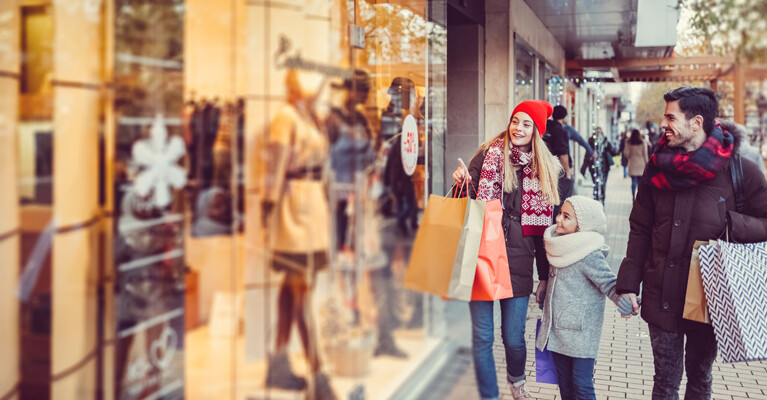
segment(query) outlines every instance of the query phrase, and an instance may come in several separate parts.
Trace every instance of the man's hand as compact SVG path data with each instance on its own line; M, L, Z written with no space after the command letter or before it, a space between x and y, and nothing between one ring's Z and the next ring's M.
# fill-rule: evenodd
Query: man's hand
M567 179L571 179L571 174L569 164L569 155L565 154L566 155L560 155L559 158L560 163L562 166L565 176Z
M539 303L543 303L545 299L547 286L547 280L541 280L535 292L536 301Z
M636 315L639 311L640 307L637 298L636 294L632 293L623 294L619 300L621 315L624 318L631 318L631 316ZM632 311L630 314L623 314L628 308L630 301L630 307ZM626 308L626 310L623 309Z

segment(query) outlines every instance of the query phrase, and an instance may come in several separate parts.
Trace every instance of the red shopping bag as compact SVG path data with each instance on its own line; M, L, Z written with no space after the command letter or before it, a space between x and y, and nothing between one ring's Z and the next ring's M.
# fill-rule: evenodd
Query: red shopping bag
M506 249L506 243L501 223L503 210L499 199L486 201L483 227L475 276L472 291L471 300L498 300L513 297L508 259Z

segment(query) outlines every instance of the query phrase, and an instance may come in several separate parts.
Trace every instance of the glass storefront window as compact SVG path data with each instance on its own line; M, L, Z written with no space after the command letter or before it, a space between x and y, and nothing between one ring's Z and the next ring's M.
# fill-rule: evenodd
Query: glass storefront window
M0 265L9 265L0 276L0 352L18 368L0 369L0 396L22 399L255 399L308 397L319 398L389 398L441 342L439 299L405 289L402 282L420 214L433 187L441 192L446 122L446 21L446 3L437 1L313 0L285 2L190 0L93 2L86 0L29 2L13 0L0 3L0 93L0 177L7 195L0 198Z
M535 99L535 77L536 59L534 54L522 43L516 40L515 45L515 89L514 103L518 104L523 101Z
M563 103L564 89L564 80L559 75L555 75L553 69L547 64L543 64L542 68L544 72L544 99L553 105L558 105Z

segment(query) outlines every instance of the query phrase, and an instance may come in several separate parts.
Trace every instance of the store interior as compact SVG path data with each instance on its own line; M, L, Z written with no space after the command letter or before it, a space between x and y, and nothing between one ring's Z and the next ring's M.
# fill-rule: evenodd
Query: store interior
M443 122L444 92L428 54L444 52L444 26L428 21L426 1L314 1L282 7L266 2L188 0L157 12L119 2L98 8L66 9L48 1L21 2L19 9L20 76L16 130L16 163L21 239L19 254L22 266L38 265L29 279L29 299L20 306L21 398L47 397L54 393L102 393L105 398L173 397L178 393L189 399L302 398L304 392L266 385L278 330L280 291L288 273L274 269L273 228L261 222L265 193L263 156L281 111L290 106L291 74L298 76L297 84L312 97L312 121L327 140L322 182L327 182L326 229L316 235L327 236L327 266L306 277L308 320L322 365L310 365L296 324L291 329L286 352L294 373L314 383L318 371L327 376L334 393L340 397L389 398L442 341L438 334L430 333L430 321L440 318L424 305L432 300L401 287L416 227L414 215L424 207L429 141ZM160 201L157 193L144 196L133 182L143 169L135 144L158 136L183 148L173 167L183 169L183 184L171 182L165 210L151 210L150 201ZM331 165L333 115L348 117L363 131L371 158L346 182ZM391 154L401 157L402 123L412 115L418 135L408 152L407 201L385 192L393 184L385 179ZM50 256L39 256L51 223L71 220L76 231L81 220L93 221L81 233L55 232ZM64 38L72 32L86 40L85 72L80 71ZM65 280L61 272L74 261L83 265ZM86 180L68 186L82 171L99 171ZM63 137L73 128L82 131L71 144ZM82 310L65 322L64 307ZM133 297L147 292L139 312ZM403 200L410 204L406 219L401 218ZM72 337L80 337L76 346L66 348ZM73 153L80 156L77 162L66 161ZM141 46L154 40L163 46ZM347 226L339 231L340 217Z

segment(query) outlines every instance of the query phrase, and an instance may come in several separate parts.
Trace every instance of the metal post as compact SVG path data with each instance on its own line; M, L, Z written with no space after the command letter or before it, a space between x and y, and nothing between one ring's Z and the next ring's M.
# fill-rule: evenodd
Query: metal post
M745 124L745 74L748 67L736 61L734 68L734 119L737 124Z

